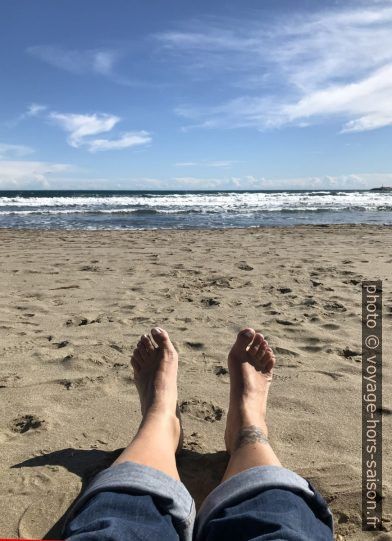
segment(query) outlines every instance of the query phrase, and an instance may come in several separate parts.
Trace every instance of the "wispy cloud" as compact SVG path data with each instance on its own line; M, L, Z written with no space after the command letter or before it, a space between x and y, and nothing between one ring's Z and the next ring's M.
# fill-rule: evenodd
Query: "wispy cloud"
M392 124L392 49L390 37L392 32L392 8L389 1L382 1L375 3L349 3L334 10L305 13L282 15L266 25L254 15L252 19L237 21L223 20L203 21L203 30L189 25L178 31L163 33L157 36L168 54L172 51L196 72L204 72L204 77L217 78L225 82L225 92L232 97L220 103L183 104L175 110L178 114L192 121L193 125L207 128L220 127L253 127L262 129L287 125L309 125L333 118L341 123L341 130L345 132L370 130Z
M146 144L152 141L150 134L146 131L130 132L123 133L120 137L111 139L101 138L94 138L94 136L110 132L121 121L120 117L113 115L103 113L85 114L79 114L51 112L48 117L51 119L69 134L67 141L69 145L75 148L85 147L91 152L123 149Z
M122 55L118 49L89 49L85 50L67 49L52 45L41 45L39 46L32 46L27 48L27 53L32 56L54 67L76 74L80 74L93 73L106 76L111 76L115 65Z
M0 162L0 189L11 189L42 188L49 188L52 177L73 170L72 166L68 164L43 162L41 161L17 161L6 160Z
M144 131L140 131L138 132L129 132L125 133L120 137L116 139L111 140L103 139L95 139L87 142L90 151L93 152L111 150L119 150L136 146L145 145L152 141L151 137L148 132Z
M23 117L35 117L39 115L44 112L47 108L47 106L42 104L32 103L27 109L23 115Z
M14 144L0 143L0 161L11 157L15 157L17 158L25 156L34 153L34 149L26 145Z
M16 126L25 120L30 118L39 116L47 110L47 106L41 104L31 103L24 112L20 114L16 117L9 121L5 123L6 126L12 128Z

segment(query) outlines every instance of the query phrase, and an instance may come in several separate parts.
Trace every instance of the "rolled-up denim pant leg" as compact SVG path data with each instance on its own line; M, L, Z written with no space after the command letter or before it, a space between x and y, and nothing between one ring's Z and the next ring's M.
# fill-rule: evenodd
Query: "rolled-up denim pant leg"
M195 541L264 541L268 540L295 541L333 541L333 524L332 515L320 494L304 479L290 470L275 466L261 466L249 469L228 479L211 492L202 505L195 526Z
M98 474L77 501L71 510L64 529L64 538L71 541L154 541L171 540L191 541L195 516L194 501L182 483L157 470L131 462L126 462L111 467Z

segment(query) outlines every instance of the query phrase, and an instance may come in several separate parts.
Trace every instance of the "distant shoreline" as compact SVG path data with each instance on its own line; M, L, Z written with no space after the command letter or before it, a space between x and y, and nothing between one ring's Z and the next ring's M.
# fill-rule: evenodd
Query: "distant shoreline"
M370 191L375 192L379 192L383 193L392 192L392 187L386 187L383 186L379 187L370 189Z

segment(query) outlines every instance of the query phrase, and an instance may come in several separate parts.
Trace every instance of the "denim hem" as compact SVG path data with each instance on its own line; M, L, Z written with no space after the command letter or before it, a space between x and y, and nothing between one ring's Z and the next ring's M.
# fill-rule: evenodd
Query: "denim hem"
M229 478L211 492L204 501L199 511L196 526L196 539L203 539L203 530L210 520L225 508L250 498L259 492L270 489L286 489L301 495L308 501L313 499L319 501L320 496L316 492L306 480L292 471L279 466L257 466L244 471ZM332 515L325 504L325 516L332 530Z
M194 501L183 483L153 468L129 461L108 468L99 473L92 481L73 506L67 519L68 524L86 502L96 494L103 491L114 491L137 494L148 494L155 498L160 510L171 515L173 525L182 541L191 541L196 512Z

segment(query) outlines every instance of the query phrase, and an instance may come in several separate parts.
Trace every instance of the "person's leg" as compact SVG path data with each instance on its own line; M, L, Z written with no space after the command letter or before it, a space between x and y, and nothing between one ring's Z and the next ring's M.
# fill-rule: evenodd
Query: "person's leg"
M154 341L146 335L142 337L133 353L131 361L141 405L142 421L135 437L110 468L106 469L97 476L75 505L65 531L65 537L71 541L110 540L124 541L134 539L146 540L175 539L191 540L194 517L194 502L185 487L179 480L175 456L181 440L181 427L177 411L177 380L178 356L166 331L156 328L151 331Z
M142 336L136 348L133 353L131 361L134 371L135 382L140 398L142 417L142 422L134 439L123 452L114 464L130 461L157 469L178 480L179 476L177 469L175 454L178 447L181 433L180 421L177 415L177 385L178 355L168 336L167 332L159 328L154 328L151 333L158 346L157 348L147 335Z
M268 431L266 421L266 415L268 391L272 380L272 371L275 364L275 357L270 347L262 335L249 328L240 332L236 341L229 352L228 363L230 378L230 398L225 437L226 448L231 457L222 481L224 481L232 476L255 466L268 465L282 466L268 442Z
M230 540L242 541L253 540L332 540L332 522L331 515L323 499L302 477L282 467L268 440L266 417L267 396L272 379L272 373L275 362L274 354L262 335L249 328L240 332L229 354L228 363L230 378L230 400L225 437L226 446L230 459L221 484L206 498L199 515L196 539L209 541Z

